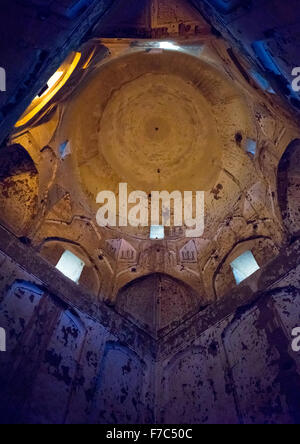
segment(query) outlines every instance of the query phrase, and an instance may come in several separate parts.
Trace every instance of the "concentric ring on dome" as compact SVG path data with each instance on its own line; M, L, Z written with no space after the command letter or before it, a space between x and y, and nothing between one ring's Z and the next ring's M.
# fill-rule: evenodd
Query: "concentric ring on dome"
M110 166L126 181L130 183L133 187L147 191L156 190L205 190L212 186L218 173L220 160L220 144L217 137L216 124L210 111L209 105L199 90L195 86L176 75L163 73L147 73L121 86L112 96L106 106L100 123L99 136L99 149Z
M149 191L212 191L218 182L224 161L227 167L238 154L234 136L238 131L248 135L253 133L253 118L245 97L237 85L208 61L180 51L149 52L141 50L105 60L87 75L70 100L62 121L63 139L70 141L75 171L81 189L87 198L86 203L95 214L99 207L95 201L100 190L113 191L118 197L119 183L128 182L128 193L135 190ZM123 232L140 236L145 236L144 228L116 227Z

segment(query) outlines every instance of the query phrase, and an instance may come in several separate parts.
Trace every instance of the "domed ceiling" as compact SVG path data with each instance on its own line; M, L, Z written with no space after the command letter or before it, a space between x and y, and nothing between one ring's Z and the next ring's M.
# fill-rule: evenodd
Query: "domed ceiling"
M299 135L291 117L280 105L279 98L250 79L251 65L240 55L236 57L226 41L216 34L205 20L184 1L148 0L141 28L130 27L130 20L118 16L103 34L96 29L90 40L77 47L33 102L39 111L32 116L30 107L17 124L10 143L24 147L36 168L38 181L32 200L37 205L27 205L29 215L23 228L16 231L19 236L30 238L34 247L55 266L63 248L69 248L87 264L84 283L103 299L114 302L119 289L134 279L149 273L164 273L189 283L197 292L212 300L226 293L235 283L230 264L240 243L253 251L259 265L262 258L272 258L285 238L276 195L276 173L279 160L287 145ZM99 226L96 217L99 207L96 199L100 191L112 191L118 197L121 182L128 182L128 192L145 191L151 211L151 191L205 191L205 229L202 237L187 239L186 226L165 227L164 238L157 240L150 231L151 220L147 227ZM21 225L18 216L14 211L12 229ZM118 18L126 20L123 28L119 26Z
M247 135L252 132L253 120L245 99L239 90L213 65L184 51L150 49L148 50L134 50L120 57L112 58L101 65L88 76L69 106L62 122L64 137L70 141L80 182L91 207L96 207L96 195L103 190L113 191L117 196L119 183L124 182L128 183L128 191L139 190L149 193L153 191L211 191L217 184L225 162L224 158L229 155L237 131Z

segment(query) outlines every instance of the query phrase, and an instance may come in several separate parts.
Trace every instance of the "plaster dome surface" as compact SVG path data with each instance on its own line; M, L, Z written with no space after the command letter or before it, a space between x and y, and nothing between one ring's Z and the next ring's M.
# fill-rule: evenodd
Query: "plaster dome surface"
M109 190L118 195L119 183L128 182L128 192L139 190L147 192L156 191L211 191L218 182L225 160L231 158L230 150L235 149L235 132L249 133L253 123L246 100L234 83L223 73L207 61L182 51L154 50L134 50L116 58L109 57L88 74L70 101L62 122L63 137L71 142L73 160L81 189L88 198L89 205L96 210L96 197L100 191Z
M219 169L220 159L220 144L218 140L215 123L208 104L202 94L194 85L182 78L171 73L160 72L142 74L137 78L121 86L112 96L105 109L100 123L99 134L99 148L106 160L121 177L133 186L147 191L156 190L204 190L213 185Z

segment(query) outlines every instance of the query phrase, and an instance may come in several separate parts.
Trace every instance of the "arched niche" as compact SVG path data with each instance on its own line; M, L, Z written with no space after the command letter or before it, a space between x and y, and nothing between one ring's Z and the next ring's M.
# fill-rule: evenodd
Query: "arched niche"
M160 337L167 333L178 326L187 319L199 311L205 304L203 298L191 287L185 283L166 274L160 273L153 273L138 278L132 281L119 290L116 300L115 310L149 333L154 337Z
M78 284L85 288L89 291L96 296L98 296L100 292L100 288L101 284L100 279L99 272L96 267L92 260L85 250L79 245L73 242L62 239L51 238L44 241L40 250L40 254L50 263L55 267L56 267L59 261L65 252L68 251L84 262L84 267L81 274L79 279Z
M142 358L132 350L118 342L108 341L105 345L104 351L99 368L98 378L96 380L96 385L94 390L92 390L93 400L91 407L90 423L95 424L138 424L153 423L153 413L149 404L149 393L147 393L149 381L149 368Z
M297 139L289 144L282 157L279 164L277 177L278 197L279 206L281 211L283 221L285 226L291 235L294 236L299 235L300 229L300 139Z
M20 144L16 144L0 149L0 208L1 206L0 219L1 223L16 234L18 236L24 236L28 234L38 210L38 200L39 178L37 169L32 159L26 150Z

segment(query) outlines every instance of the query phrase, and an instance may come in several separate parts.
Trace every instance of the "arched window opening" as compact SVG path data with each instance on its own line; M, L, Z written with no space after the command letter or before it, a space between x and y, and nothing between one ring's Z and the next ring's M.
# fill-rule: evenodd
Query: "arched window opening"
M65 239L53 238L47 238L40 247L40 254L46 261L71 280L86 290L91 294L95 295L99 295L101 284L101 278L100 273L93 260L88 254L85 249L73 242Z
M77 67L81 59L81 53L76 52L69 55L69 56L57 71L54 73L52 75L45 85L35 98L15 125L16 128L20 128L25 125L32 121L33 118L36 117L63 87L67 82Z

